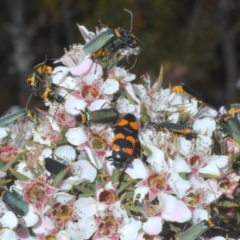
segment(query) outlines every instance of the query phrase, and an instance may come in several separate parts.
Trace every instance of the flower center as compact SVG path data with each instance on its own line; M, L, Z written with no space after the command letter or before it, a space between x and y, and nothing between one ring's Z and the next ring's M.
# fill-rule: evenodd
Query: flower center
M92 145L93 149L97 150L101 150L104 149L104 142L102 137L96 134L93 134L91 140Z
M34 183L36 184L33 184L31 188L26 191L27 199L31 202L35 204L40 202L44 202L44 201L46 197L45 192L46 188L45 188L44 184L38 183Z
M62 221L66 222L70 220L72 215L73 210L72 209L70 206L65 205L61 205L55 204L57 205L53 206L53 215L57 221Z
M106 236L110 236L115 233L116 233L118 229L118 225L116 221L113 217L107 217L102 220L102 221L99 225L99 231L102 235Z
M56 238L52 236L48 236L44 239L49 240L56 240Z
M154 174L150 176L147 181L149 186L153 189L158 190L156 191L161 191L165 189L166 189L167 185L167 182L164 176L159 174Z
M199 165L201 161L199 156L195 155L196 156L191 157L189 162L191 166L199 166Z
M186 196L188 200L187 203L189 205L195 207L193 206L198 206L202 198L202 194L199 192L191 192Z
M95 99L99 96L99 93L97 89L91 86L85 86L81 93L82 97L85 99L89 98L89 96L90 96Z
M117 199L117 196L115 192L111 191L104 191L100 193L99 197L99 201L102 202L107 203L105 204L110 204L114 203Z

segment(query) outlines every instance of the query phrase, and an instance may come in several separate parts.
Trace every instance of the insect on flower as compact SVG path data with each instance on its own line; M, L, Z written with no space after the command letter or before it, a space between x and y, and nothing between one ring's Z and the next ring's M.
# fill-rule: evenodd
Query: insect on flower
M2 200L8 207L11 211L20 216L24 216L27 212L29 208L28 207L27 203L18 196L18 194L7 190L6 190L2 192L1 197L2 195Z
M54 159L48 157L44 159L45 165L46 170L52 174L53 175L57 175L62 171L68 168L69 167L64 164ZM65 178L70 177L70 169L67 173L66 171Z
M171 92L175 93L179 93L187 95L188 97L193 99L200 103L203 103L202 98L202 96L197 91L193 89L189 86L183 83L180 84L182 85L178 85L171 88Z
M51 75L53 71L52 67L45 64L46 60L34 67L34 73L29 76L26 81L28 85L30 90L34 96L38 96L45 100L46 101L55 101L58 103L63 103L65 98L55 92L56 88L52 83Z
M216 121L220 126L225 134L230 137L230 140L236 142L239 146L240 142L240 124L237 118L229 115L225 116L223 116L219 118L216 119Z
M32 118L34 117L34 113L32 111L25 109L21 109L21 110L11 113L1 118L0 119L0 127L2 127L8 124L10 124L19 119L23 117L27 117Z
M129 113L125 115L118 121L117 125L114 130L114 139L112 143L111 150L112 148L112 156L107 157L106 160L111 161L113 161L112 166L113 164L115 168L119 169L123 167L126 163L129 166L131 166L130 162L133 155L135 151L135 148L138 137L138 129L139 129L136 117L132 114Z
M140 41L132 33L132 14L129 10L123 9L131 14L131 27L129 31L119 27L114 29L104 27L102 31L100 29L100 33L94 37L88 42L84 45L83 49L86 54L91 55L94 61L98 63L104 67L109 67L115 64L126 56L133 55L138 55L141 49L140 45ZM81 25L80 28L81 30Z
M119 118L119 114L117 110L114 108L109 108L105 109L101 109L93 111L86 111L84 112L82 111L78 114L73 117L75 117L75 121L86 125L87 125L89 128L91 123L100 123L100 124L116 122Z
M195 225L192 226L185 231L178 234L177 235L176 240L191 240L196 239L206 232L209 228L216 226L214 219L207 219L209 220L205 220L201 221Z
M197 137L197 133L195 132L189 127L185 125L169 122L162 122L159 124L153 123L155 122L150 122L149 124L154 127L158 130L164 130L162 131L168 130L176 134L182 134L188 137L195 138Z

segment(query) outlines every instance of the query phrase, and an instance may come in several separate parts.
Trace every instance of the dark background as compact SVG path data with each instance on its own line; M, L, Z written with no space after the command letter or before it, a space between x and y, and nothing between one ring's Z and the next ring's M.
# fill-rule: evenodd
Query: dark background
M164 87L178 84L183 81L203 95L206 102L218 107L222 105L227 105L231 102L240 102L239 90L236 83L239 77L240 23L240 1L236 0L183 0L179 1L157 0L130 0L126 1L102 0L40 0L36 1L22 0L1 0L0 5L0 17L1 21L0 36L0 114L4 113L13 105L25 106L30 93L26 85L26 79L33 71L33 67L37 64L44 61L46 55L50 58L60 58L63 54L63 49L74 43L85 43L77 28L76 23L86 26L88 30L95 31L95 26L100 26L99 20L111 28L121 27L128 30L130 26L130 15L122 9L127 8L133 12L133 32L144 44L144 48L137 59L137 63L131 71L139 76L146 73L150 75L153 81L157 78L161 63L164 67ZM120 65L127 66L127 62L123 60ZM31 99L31 104L35 104L35 99Z

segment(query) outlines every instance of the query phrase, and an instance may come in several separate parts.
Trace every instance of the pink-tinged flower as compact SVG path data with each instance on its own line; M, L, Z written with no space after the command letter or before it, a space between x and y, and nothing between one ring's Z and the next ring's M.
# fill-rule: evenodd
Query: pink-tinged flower
M225 174L228 170L230 166L230 162L229 158L225 155L210 155L210 151L203 151L207 153L203 154L200 150L192 147L194 146L191 146L191 142L183 138L182 137L179 141L180 147L183 146L181 149L181 153L183 156L177 155L179 156L176 156L173 162L173 169L177 172L193 173L194 175L199 176L197 175L206 176L211 176L215 178L217 177L224 176ZM187 142L190 146L188 147Z
M169 173L165 172L159 173L151 171L147 178L147 179L138 182L136 186L141 188L142 187L147 187L149 190L149 200L151 201L156 197L159 192L167 192L171 191L171 190L168 184Z
M143 171L142 177L140 175L139 178L145 178L136 184L136 188L137 187L135 191L141 192L141 188L142 190L142 195L146 193L146 187L148 190L149 196L149 200L151 201L156 197L159 192L172 192L172 190L169 184L170 175L169 168L165 161L163 151L154 147L151 147L152 153L152 154L147 160L147 161L151 166L151 168L146 171ZM134 171L139 172L137 166L133 164ZM135 174L130 170L126 170L127 173L132 177L131 173ZM139 161L139 166L142 167L140 163Z
M101 88L104 82L102 78L97 78L96 80L96 75L94 74L89 74L85 76L87 77L82 77L81 80L75 89L71 92L71 96L75 97L75 98L83 100L88 104L89 104L96 100L101 99L108 99L108 97L104 96L105 92L104 93L104 89Z
M93 240L102 239L108 239L115 240L119 239L119 238L123 240L134 239L137 237L139 229L141 228L142 223L139 221L134 220L133 218L129 218L126 211L121 208L120 201L119 201L114 204L110 206L109 207L106 211L99 214L95 217L97 224L97 230L93 237Z
M9 162L14 159L16 155L20 152L20 150L16 145L12 144L6 146L0 147L0 157L1 161L5 163Z
M34 232L37 233L38 239L43 240L47 238L52 238L62 240L69 239L75 239L82 240L89 239L93 234L96 230L96 223L93 217L96 211L95 201L91 198L82 198L76 201L75 203L71 200L72 196L65 194L61 194L55 197L59 203L57 207L54 211L54 215L53 220L54 218L57 224L53 230L52 225L52 220L45 216L43 216L42 223L34 228ZM76 218L76 217L80 220L70 220L72 219ZM44 226L49 223L50 225ZM52 209L49 209L47 212Z
M78 149L82 150L84 149L86 150L91 162L98 168L102 166L104 162L106 154L106 151L109 150L109 146L111 145L113 137L113 132L111 127L100 124L94 124L96 125L91 125L91 132L86 132L87 135L88 133L88 141L87 141L79 146Z
M71 115L67 114L65 110L60 109L56 111L54 108L54 115L55 113L54 119L60 127L69 128L74 127L76 124L75 120ZM52 107L51 109L53 109Z
M47 216L51 219L56 226L57 232L64 229L64 227L71 239L88 239L83 237L87 236L90 237L94 233L96 228L94 224L95 222L93 217L96 212L96 208L95 201L91 198L82 198L75 200L73 196L65 193L57 193L54 197L54 203L48 211L49 212ZM83 230L82 220L85 224L84 231ZM89 224L86 224L86 217L89 221Z
M24 191L23 199L28 203L30 203L35 205L41 203L43 204L47 202L58 190L58 189L46 183L47 180L45 176L42 176L37 178L39 179L26 182L17 180L15 182L16 185L20 185Z
M151 128L145 128L144 131L139 134L139 139L141 143L142 144L147 146L148 147L153 146L157 148L162 150L164 152L174 155L174 152L176 152L176 149L172 141L172 135L168 130L166 133L161 131L158 131L155 127L151 126L149 127Z
M108 72L108 76L107 76L108 78L106 79L115 79L121 82L121 81L125 82L129 82L135 80L136 76L135 74L132 74L128 72L123 68L117 67L115 66L111 68Z
M222 194L222 193L219 188L217 181L213 179L209 179L205 181L204 180L203 178L197 177L193 175L189 175L189 180L192 186L186 193L187 194L183 197L183 201L191 207L196 208L208 206L211 203L219 198Z
M160 200L160 205L162 208L162 218L167 221L175 221L181 223L185 222L190 220L192 216L192 213L189 208L184 202L169 194L165 193L159 193L158 196L159 202Z
M33 136L33 141L44 145L51 146L51 144L59 142L61 139L62 141L62 137L60 133L61 131L59 125L52 119L54 118L46 117L45 121L44 119L42 123L42 124L38 126L36 130L33 131L34 137Z
M55 226L53 221L47 216L45 215L44 210L45 212L44 207L45 205L40 203L40 204L37 205L37 210L39 214L39 220L37 224L32 227L32 229L33 233L37 236L39 240L43 240L46 239L46 236L49 236L47 235L57 233L57 226Z
M145 107L149 110L150 116L154 119L155 119L157 110L158 111L170 111L171 113L171 106L169 106L168 99L170 93L169 89L162 90L164 89L157 90L155 89L157 84L158 83L154 84L151 88L151 81L149 77L144 75L143 77L142 75L142 80L144 85L140 84L136 85L135 83L133 86L135 91L137 95L141 100ZM176 108L173 112L177 112Z
M144 222L142 227L145 233L146 233L152 236L152 235L156 235L160 233L162 231L162 227L163 219L159 216L155 216L157 217L148 217L146 221L147 222Z
M142 228L144 231L146 233L152 236L154 235L158 235L162 230L163 220L161 216L162 212L162 208L161 208L160 204L153 204L149 201L144 201L145 208L143 213L146 218L146 220L143 224Z
M104 209L108 208L110 204L111 205L115 203L115 202L119 200L118 197L116 190L112 184L112 182L109 182L104 185L97 185L97 187L96 198L99 204L102 204L101 208L102 207Z
M91 69L97 65L93 63L93 61L88 57L86 57L86 55L82 48L84 47L81 45L72 45L71 47L70 45L70 49L68 52L65 48L65 53L63 57L58 61L60 61L65 65L67 66L72 75L77 76L81 76L88 73Z
M233 195L235 191L239 185L240 176L233 172L231 174L230 172L226 174L222 179L218 180L218 183L222 192L222 194L226 195L228 198L233 199L234 197Z

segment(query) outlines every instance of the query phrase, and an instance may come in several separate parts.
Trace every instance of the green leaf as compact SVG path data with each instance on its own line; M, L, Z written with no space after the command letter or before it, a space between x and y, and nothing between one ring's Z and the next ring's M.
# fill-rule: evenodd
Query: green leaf
M217 179L221 176L219 175L208 174L206 173L207 174L201 173L199 173L199 176L205 178Z
M226 208L239 207L240 205L239 204L232 201L226 200L225 201L217 202L216 205L222 207Z
M237 161L240 156L240 152L237 153L232 155L231 154L230 159L231 159L233 163L234 161L235 163L236 159Z
M3 186L7 184L13 180L10 179L8 180L0 180L0 186Z
M113 172L111 179L112 183L113 184L117 183L119 180L119 170L118 169L114 169Z
M128 100L130 104L135 104L135 102L131 96L127 91L125 88L125 93Z
M163 65L161 63L160 67L160 71L157 81L156 80L157 83L155 88L156 92L160 92L162 86L163 80L163 73L164 73L163 69Z
M144 210L143 208L135 206L128 206L130 205L126 206L125 204L125 209L136 212L142 213Z
M23 181L29 181L29 178L22 174L18 172L11 168L9 168L10 171L18 180Z
M140 108L141 120L141 124L144 125L150 120L150 116L148 115L148 111L144 104L142 102Z
M15 156L15 158L4 166L4 170L6 171L20 159L22 159L24 155L29 151L27 150L25 150Z
M145 153L146 153L147 157L150 157L152 155L152 151L146 146L148 145L146 145L142 142L141 141L141 146Z
M70 170L70 166L68 166L68 167L59 172L55 177L52 184L55 188L61 180L62 181L66 175L69 171Z
M187 121L189 117L190 113L188 112L183 112L182 114L181 112L180 118L180 122L181 124L185 124Z

